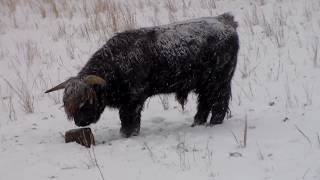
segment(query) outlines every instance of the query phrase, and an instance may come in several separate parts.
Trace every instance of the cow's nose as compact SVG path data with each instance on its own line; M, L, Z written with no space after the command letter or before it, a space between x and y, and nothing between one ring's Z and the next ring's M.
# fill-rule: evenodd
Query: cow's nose
M79 127L81 127L88 126L90 123L86 121L75 121L75 124Z

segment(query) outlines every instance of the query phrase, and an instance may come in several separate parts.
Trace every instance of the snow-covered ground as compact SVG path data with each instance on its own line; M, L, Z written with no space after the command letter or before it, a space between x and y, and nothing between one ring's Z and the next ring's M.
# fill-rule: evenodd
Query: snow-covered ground
M260 180L264 179L281 180L320 180L320 121L319 117L320 101L320 0L129 0L45 0L0 0L0 171L0 180L31 179L35 180L52 179L80 180L85 179L169 179ZM114 32L132 28L157 25L203 16L213 16L227 11L233 13L239 23L240 47L238 66L233 82L233 96L231 104L232 115L221 125L213 127L190 127L195 113L195 96L191 94L185 112L178 106L173 97L169 96L169 109L165 110L159 96L149 99L142 116L142 128L139 136L126 139L119 136L120 121L116 110L106 109L99 122L92 127L98 145L88 149L74 143L65 144L61 134L76 126L71 122L66 120L61 101L61 93L43 94L45 90L77 73L88 59ZM247 132L247 138L243 135Z

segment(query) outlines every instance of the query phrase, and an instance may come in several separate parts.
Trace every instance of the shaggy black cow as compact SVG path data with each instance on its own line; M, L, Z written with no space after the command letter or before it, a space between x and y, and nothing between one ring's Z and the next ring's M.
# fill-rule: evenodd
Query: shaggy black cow
M175 93L177 101L183 106L186 101L189 92L194 91L198 96L198 106L193 125L201 125L206 123L208 115L211 113L210 125L222 123L227 112L231 93L231 81L236 67L239 44L238 36L236 31L237 25L232 15L227 13L216 17L201 18L167 25L145 28L118 33L106 42L106 44L93 55L77 76L71 78L46 92L46 93L64 88L64 94L63 99L65 111L69 119L74 119L76 126L85 126L97 122L106 106L114 108L118 108L122 126L120 132L126 137L139 134L140 129L140 119L144 104L147 98L161 93Z

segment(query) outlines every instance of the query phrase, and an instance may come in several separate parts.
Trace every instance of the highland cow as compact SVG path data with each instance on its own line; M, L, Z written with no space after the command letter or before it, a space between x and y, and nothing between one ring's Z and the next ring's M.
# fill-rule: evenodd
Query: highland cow
M85 126L97 122L106 106L119 109L121 124L120 132L126 137L139 134L140 129L141 112L147 98L159 94L175 93L177 101L183 106L186 102L189 93L193 92L198 95L197 104L197 109L192 126L206 124L210 112L211 114L210 125L222 123L227 112L231 95L231 81L236 67L239 42L237 31L237 24L231 14L226 13L219 16L200 18L166 25L130 30L116 34L100 49L93 55L78 74L46 92L47 93L64 88L63 102L65 111L69 119L73 119L77 126Z

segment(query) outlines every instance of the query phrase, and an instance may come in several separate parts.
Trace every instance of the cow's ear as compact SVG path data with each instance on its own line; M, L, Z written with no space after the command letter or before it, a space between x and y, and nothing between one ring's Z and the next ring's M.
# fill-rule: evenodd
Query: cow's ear
M94 75L89 75L84 78L84 82L89 85L95 85L104 86L106 85L106 81L102 78L98 76Z

